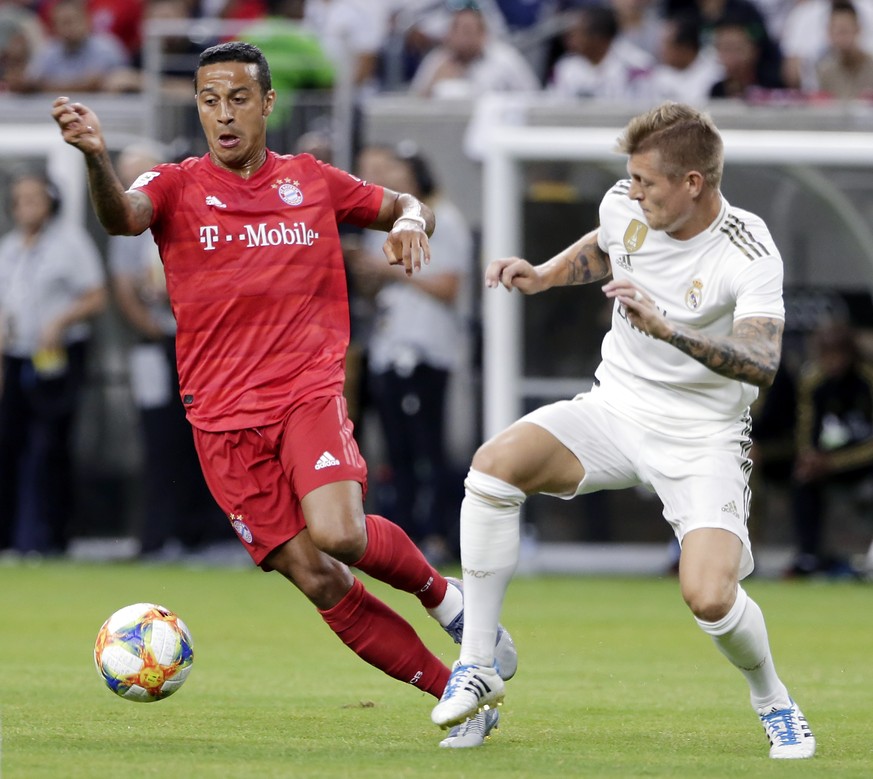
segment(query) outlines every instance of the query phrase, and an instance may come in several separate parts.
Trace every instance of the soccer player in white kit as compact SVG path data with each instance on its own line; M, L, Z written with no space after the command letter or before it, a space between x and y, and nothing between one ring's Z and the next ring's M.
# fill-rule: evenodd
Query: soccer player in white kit
M443 696L432 712L432 722L446 728L502 701L505 687L494 667L494 644L503 597L519 559L519 510L528 494L543 493L567 499L593 491L644 485L655 492L682 547L679 569L681 593L701 628L748 681L753 706L766 730L772 758L810 758L815 752L815 737L775 670L762 611L738 583L754 569L747 524L750 498L750 406L759 388L771 385L779 365L784 321L782 259L762 219L732 206L722 197L723 143L709 116L681 103L666 103L630 120L617 146L628 156L628 177L609 189L600 206L600 226L540 266L517 257L494 260L485 271L486 285L534 294L552 287L608 280L602 291L614 301L611 328L605 337L592 391L532 411L480 447L473 458L461 512L461 547L466 614L461 652Z

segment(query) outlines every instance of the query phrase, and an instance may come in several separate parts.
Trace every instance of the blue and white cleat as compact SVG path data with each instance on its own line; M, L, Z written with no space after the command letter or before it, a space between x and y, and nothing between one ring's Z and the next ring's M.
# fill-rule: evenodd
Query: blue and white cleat
M433 723L443 728L458 725L481 712L486 712L502 704L505 692L505 685L496 668L472 665L462 665L458 660L454 665L445 689L440 700L433 710L431 716Z
M816 746L816 741L805 717L793 699L789 708L771 711L767 713L758 712L760 719L764 727L771 746L769 756L775 759L799 759L810 758L815 754Z
M491 736L492 732L498 730L499 714L498 709L494 708L482 712L453 727L445 738L440 742L439 746L445 748L470 748L482 746Z
M497 637L495 647L495 661L498 672L504 681L508 681L515 675L518 665L518 655L512 638L509 633L502 625L498 625ZM464 623L464 611L462 610L449 625L442 627L457 644L461 644L462 640ZM456 588L463 594L463 585L461 581L452 577L447 577L448 583Z

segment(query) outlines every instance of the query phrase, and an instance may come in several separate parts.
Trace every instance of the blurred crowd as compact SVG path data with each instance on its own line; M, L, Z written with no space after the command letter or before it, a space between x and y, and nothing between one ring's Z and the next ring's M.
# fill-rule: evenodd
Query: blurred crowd
M681 98L694 104L718 97L764 100L776 93L809 100L872 98L873 90L873 0L1 0L0 5L0 89L13 93L89 91L134 93L144 87L149 31L161 30L161 77L189 89L192 55L216 42L237 36L264 48L282 89L329 88L343 72L363 94L401 91L432 98L479 95L491 91L541 91L559 98L591 97L627 101Z
M216 42L236 38L256 44L267 56L280 101L269 126L280 126L292 114L298 92L351 86L356 101L381 93L399 93L426 100L479 97L490 92L540 93L558 100L599 99L631 104L671 99L696 104L727 97L751 102L873 100L873 0L0 0L0 91L11 94L136 93L157 84L182 96L191 94L198 53ZM229 538L202 481L176 387L173 322L151 237L112 239L104 263L85 231L59 224L60 196L51 182L31 173L15 178L7 195L12 228L0 241L0 496L7 508L0 526L0 554L7 549L61 554L68 548L75 496L71 446L93 320L111 303L130 341L127 373L144 453L139 518L135 523L139 554L160 559ZM456 558L461 475L453 471L450 406L460 395L468 405L473 389L462 378L476 361L475 280L477 259L475 227L447 196L418 146L406 142L395 147L356 145L355 172L369 180L412 192L432 206L442 227L433 239L434 267L413 282L390 271L367 235L344 235L350 273L353 341L348 364L350 411L362 438L367 407L380 425L383 453L373 460L372 501L401 525L435 563ZM829 546L825 524L835 487L863 517L873 517L873 367L850 333L840 328L818 333L755 411L756 456L762 478L788 488L797 550L788 575L858 573ZM176 157L169 149L134 146L115 162L126 184L158 162ZM297 137L295 150L331 161L331 133L316 129ZM842 354L847 358L834 368L825 358ZM873 546L864 568L873 571ZM453 334L434 343L431 333Z

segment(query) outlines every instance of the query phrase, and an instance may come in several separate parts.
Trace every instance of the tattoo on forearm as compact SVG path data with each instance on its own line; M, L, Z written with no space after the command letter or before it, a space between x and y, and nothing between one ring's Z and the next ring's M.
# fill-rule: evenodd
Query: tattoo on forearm
M127 216L128 212L125 191L115 173L108 155L102 155L92 158L88 158L88 180L92 203L99 220L104 227L111 233L126 233L128 225ZM141 204L139 209L148 208L149 204Z
M669 343L720 375L757 386L769 385L778 369L781 351L781 340L784 324L779 320L767 318L751 318L739 322L730 336L723 338L712 338L686 328L677 328L668 340Z
M583 245L575 255L568 258L567 267L567 285L586 284L604 278L609 272L609 264L608 257L595 242Z

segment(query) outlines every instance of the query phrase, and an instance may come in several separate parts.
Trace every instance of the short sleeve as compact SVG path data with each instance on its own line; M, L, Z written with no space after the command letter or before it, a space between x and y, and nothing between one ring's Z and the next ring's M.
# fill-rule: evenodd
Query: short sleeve
M769 317L784 320L785 314L783 298L783 264L780 258L770 256L751 261L744 270L735 277L735 286L736 304L734 314L734 321L751 317Z
M598 246L605 254L609 255L609 239L606 228L609 222L607 217L608 199L611 197L609 192L602 199L599 208L599 225L597 233L597 240Z
M181 190L180 179L180 167L175 164L161 164L139 176L128 189L137 190L147 195L152 202L153 210L151 226L159 222L165 214L174 212L177 206Z
M384 190L381 186L366 182L346 172L321 161L316 161L327 185L338 222L346 222L361 227L367 227L377 219L381 206Z

